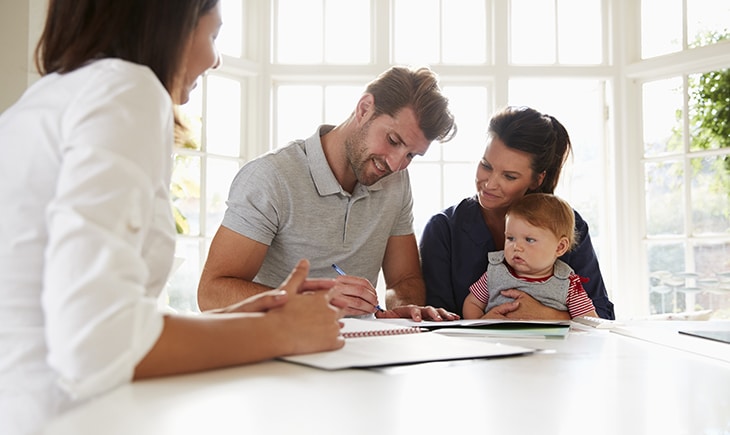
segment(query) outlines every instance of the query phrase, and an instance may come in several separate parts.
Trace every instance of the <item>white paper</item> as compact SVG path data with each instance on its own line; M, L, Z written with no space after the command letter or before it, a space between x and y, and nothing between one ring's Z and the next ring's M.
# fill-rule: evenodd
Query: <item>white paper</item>
M399 335L347 338L344 348L333 351L283 357L283 360L329 370L362 367L372 367L425 362L497 357L533 353L533 349L528 348L440 335L432 332L423 332ZM368 326L375 327L374 325L365 325L358 322L345 322L353 324L347 330ZM388 327L382 325L377 328Z

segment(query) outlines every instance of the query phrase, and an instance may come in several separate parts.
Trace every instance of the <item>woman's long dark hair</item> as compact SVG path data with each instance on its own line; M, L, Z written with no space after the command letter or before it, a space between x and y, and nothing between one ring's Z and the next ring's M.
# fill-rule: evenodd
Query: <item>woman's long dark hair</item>
M168 91L172 92L176 76L180 70L186 44L200 17L216 6L219 0L50 0L45 27L35 51L35 64L41 75L57 72L64 73L72 71L95 59L106 58L117 58L148 66L155 74Z

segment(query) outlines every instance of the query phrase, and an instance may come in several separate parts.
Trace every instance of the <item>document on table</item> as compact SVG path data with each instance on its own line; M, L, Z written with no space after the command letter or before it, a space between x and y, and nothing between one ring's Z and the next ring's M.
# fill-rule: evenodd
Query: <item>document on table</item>
M416 322L409 319L381 319L377 321L402 326L418 326L444 335L463 336L501 337L508 338L556 338L561 339L567 337L570 327L570 321L546 320L533 320L477 319L466 319L451 321L426 321Z
M488 358L523 355L533 353L534 349L519 346L515 346L450 337L430 332L366 336L346 338L345 345L341 350L283 357L282 360L328 370L335 370L349 368L377 367L437 361ZM378 320L343 319L348 332L393 329L402 329L401 325L388 325Z

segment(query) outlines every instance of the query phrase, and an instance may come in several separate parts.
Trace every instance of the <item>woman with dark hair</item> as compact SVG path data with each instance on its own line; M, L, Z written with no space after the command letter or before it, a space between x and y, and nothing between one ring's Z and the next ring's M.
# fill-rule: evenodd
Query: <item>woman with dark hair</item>
M469 287L480 278L487 266L489 252L504 250L505 241L505 215L511 204L526 194L537 193L554 193L564 163L571 151L570 138L564 126L555 118L526 107L507 107L492 117L489 125L486 149L476 171L476 186L477 194L433 216L424 229L420 242L420 251L427 296L426 303L461 315L464 301L469 293ZM615 319L613 305L609 300L589 234L587 222L575 211L575 222L578 242L574 249L559 258L566 263L584 280L583 285L599 316L609 319ZM493 317L532 319L570 319L569 313L544 306L525 293L514 289L501 292L515 301L492 308Z
M3 205L0 226L0 434L34 433L50 418L87 399L135 379L191 372L263 360L285 355L341 348L339 313L320 291L312 295L298 294L302 290L328 290L334 280L307 280L308 262L301 261L281 287L209 314L182 316L159 313L156 301L171 268L175 236L169 197L173 128L173 105L184 103L199 76L220 63L215 40L222 22L219 0L50 0L45 28L36 52L36 62L43 77L26 91L19 101L0 116L0 201Z

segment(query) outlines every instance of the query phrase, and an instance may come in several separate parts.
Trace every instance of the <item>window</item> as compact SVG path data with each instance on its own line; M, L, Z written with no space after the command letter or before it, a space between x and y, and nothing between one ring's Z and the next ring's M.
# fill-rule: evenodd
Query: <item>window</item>
M229 186L243 161L240 157L242 106L242 84L240 80L212 74L203 80L203 98L191 101L180 109L190 128L190 137L184 142L186 146L176 148L171 189L177 230L179 234L176 250L178 270L172 277L167 293L170 305L182 311L197 311L195 292L210 240L215 233L225 212ZM193 92L194 97L200 98L202 94Z
M730 41L724 41L730 16L728 2L691 0L391 0L223 0L224 23L218 45L224 55L222 68L208 74L185 109L197 138L191 147L178 149L173 188L175 204L188 228L179 238L177 255L185 260L167 288L173 308L196 311L195 290L211 239L221 221L230 182L241 165L266 151L312 134L320 123L339 124L350 114L366 83L393 64L428 64L438 73L457 119L459 133L449 144L435 144L409 167L414 195L416 237L432 214L474 193L474 174L483 150L488 119L495 110L506 105L528 105L557 117L568 129L575 150L556 193L568 199L588 222L605 280L620 316L642 316L691 309L713 309L722 316L730 307L730 230L728 226L728 145L703 139L697 120L703 98L694 92L707 74L724 74L730 65Z
M161 299L174 309L185 312L198 312L196 297L197 285L212 237L219 226L226 208L225 203L231 181L244 161L246 154L242 149L245 127L245 115L252 106L245 106L248 81L246 71L235 63L210 73L199 82L199 90L191 93L191 100L185 105L177 108L188 126L189 135L178 140L178 145L175 149L171 190L173 202L173 208L178 234L175 268ZM242 25L245 21L243 2L236 0L222 0L225 24L217 41L217 46L226 60L243 57L245 36Z
M483 64L488 60L487 3L481 0L461 0L457 1L437 0L397 0L392 3L393 41L388 45L393 47L392 60L399 64Z
M697 67L701 63L690 58L700 48L729 47L730 33L727 22L730 17L730 6L724 2L699 1L668 1L642 0L642 58L677 53L678 67L669 77L659 68L648 68L641 86L643 146L642 160L645 228L644 250L649 284L649 313L712 310L715 317L730 318L730 183L730 103L730 71L727 67L718 69ZM661 13L662 20L652 19Z
M510 10L511 26L510 33L511 61L516 64L576 64L595 65L603 62L602 39L601 0L510 0Z
M718 41L714 40L711 35L718 35L727 34L730 17L730 3L712 0L641 0L641 34L642 42L641 46L642 58L648 58L678 52L686 49L709 45Z
M730 163L730 139L727 120L723 123L716 115L729 119L730 109L726 99L723 103L706 98L719 86L730 87L730 69L646 82L643 86L644 120L644 157L643 162L646 211L646 251L650 280L651 312L657 313L728 308L727 297L730 292L727 280L730 269ZM716 114L720 106L724 107L723 115ZM726 89L720 96L730 95L730 89ZM705 93L705 99L696 99L700 93Z

